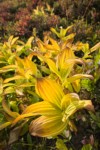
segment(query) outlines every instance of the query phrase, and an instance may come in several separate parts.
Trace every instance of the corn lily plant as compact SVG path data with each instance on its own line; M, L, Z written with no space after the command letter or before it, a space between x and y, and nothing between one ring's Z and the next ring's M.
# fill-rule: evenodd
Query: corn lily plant
M23 42L19 40L19 37L16 37L10 36L7 42L4 42L4 44L0 43L0 64L4 65L2 66L7 65L9 65L14 64L16 55L19 56L23 53L26 53L27 49L29 54L31 51L32 46L32 42L34 37L30 37L26 43Z
M37 53L37 57L41 60L47 63L51 72L51 74L50 75L57 79L58 77L61 83L62 81L62 85L69 89L72 92L79 92L81 87L80 86L80 79L85 78L94 78L90 75L86 74L84 74L84 69L85 62L87 65L87 61L86 58L91 58L91 56L90 54L100 47L100 45L99 43L90 49L88 43L77 42L76 44L73 44L73 42L75 34L70 34L66 36L67 32L73 27L71 26L69 26L69 27L65 29L61 28L59 33L53 28L51 28L51 31L54 33L61 39L59 43L55 40L49 37L43 42L41 40L37 40L38 48L38 49L40 52L41 53ZM78 58L74 53L75 51L79 51L82 50L84 54L83 58ZM78 67L80 63L82 67ZM92 60L87 60L89 61L88 63ZM82 73L83 71L83 75Z
M32 121L29 127L29 129L30 133L34 136L47 137L49 137L57 135L61 133L66 129L72 128L70 129L76 130L76 128L72 120L72 117L75 113L77 111L84 108L90 110L94 111L93 104L92 106L91 100L80 100L79 96L77 94L73 93L71 93L65 94L62 89L62 86L57 83L53 80L50 79L46 77L47 78L41 78L37 79L36 86L36 91L39 96L44 100L40 102L38 102L29 106L24 110L22 114L17 117L12 123L12 125L14 125L21 120L25 120L25 118L30 117L38 116L37 118Z
M92 58L91 52L92 53L97 50L100 49L100 42L99 42L94 46L91 48L90 48L88 43L77 42L73 47L72 46L73 51L78 51L82 50L82 51L84 54L82 58L82 59L86 61L87 57L88 59L91 58Z
M61 41L60 42L62 46L62 48L60 49L62 49L66 46L70 48L75 52L75 51L79 51L82 50L84 54L83 59L85 60L87 58L91 58L92 57L91 54L93 52L100 48L100 42L99 42L94 46L91 48L90 48L88 43L83 43L79 41L74 44L73 45L74 36L75 38L75 33L74 33L67 35L66 35L68 31L70 31L72 29L73 25L70 26L65 29L64 29L61 27L59 32L55 31L57 30L53 28L51 28L51 31L57 35L57 36Z
M93 76L86 74L82 74L82 67L80 67L77 65L81 64L83 67L84 69L85 62L80 59L75 57L75 56L72 50L68 48L65 49L59 53L55 59L51 59L44 56L39 53L33 52L30 56L32 60L33 55L36 55L40 60L42 62L40 68L42 70L50 76L50 78L52 78L58 81L59 82L61 82L62 86L69 89L69 91L73 92L76 91L74 92L79 92L81 87L80 84L80 80L84 78L88 78L93 79ZM49 66L43 66L43 64L47 64ZM77 68L79 67L79 69ZM78 72L79 71L79 74Z
M18 38L13 39L11 36L8 42L9 43L5 43L0 54L0 63L1 67L0 69L0 73L6 73L13 70L13 74L7 73L11 76L6 76L6 78L1 77L0 81L1 93L2 97L6 95L12 94L14 91L18 96L24 95L24 89L28 94L33 93L38 94L41 100L36 103L32 101L31 103L25 103L26 109L21 110L18 108L19 111L17 113L15 110L11 111L11 107L7 105L6 99L3 99L2 102L3 113L7 121L0 125L0 131L8 126L12 126L16 125L18 128L21 124L21 128L27 122L33 120L30 124L29 129L30 133L34 136L46 137L53 136L63 133L64 130L69 129L76 131L77 130L74 124L73 119L75 113L79 110L84 108L90 111L94 111L93 104L92 106L91 100L80 100L80 99L77 93L80 91L80 80L84 78L94 78L88 74L83 74L87 72L84 71L85 62L86 58L90 57L91 52L94 52L100 46L99 42L97 45L90 49L87 43L85 44L78 42L75 45L73 42L75 34L66 35L71 28L71 27L65 30L61 28L60 33L56 32L56 30L50 29L62 40L58 42L51 37L45 38L44 42L38 39L37 42L38 47L37 47L32 51L31 44L33 37L30 38L26 44L22 42L22 45L16 45ZM30 49L32 52L28 54L23 59L19 56L25 52L25 47ZM84 57L82 58L77 57L74 52L81 50L84 52ZM33 61L35 56L40 60L40 64ZM15 49L15 52L12 52L13 48ZM10 58L8 63L7 58ZM7 56L5 55L7 51Z
M59 38L63 41L73 40L72 39L74 38L75 34L74 33L67 35L67 31L68 32L72 29L73 25L69 26L65 29L64 30L61 26L60 28L60 32L57 32L56 29L52 28L51 29L52 32L56 34L58 38Z
M38 77L38 75L40 76L39 72L35 63L30 60L29 57L27 57L23 59L19 58L21 57L16 56L15 59L15 64L13 65L8 65L1 68L0 69L0 73L6 72L13 71L15 75L5 79L4 81L3 79L3 84L4 94L12 93L15 92L22 91L22 88L29 87L31 87L35 85L35 80L34 76Z
M75 92L79 92L80 90L80 79L85 78L92 78L90 79L94 78L90 75L86 74L82 74L82 67L78 68L80 67L76 64L81 64L83 67L83 69L85 64L83 60L78 58L75 56L73 51L72 50L72 49L67 48L65 49L60 51L58 55L57 55L55 59L45 58L47 57L42 57L40 56L47 64L50 70L51 71L50 76L56 79L59 79L62 84L62 86L67 88L72 92L77 91ZM79 73L78 71L79 69ZM81 70L81 74L80 72Z

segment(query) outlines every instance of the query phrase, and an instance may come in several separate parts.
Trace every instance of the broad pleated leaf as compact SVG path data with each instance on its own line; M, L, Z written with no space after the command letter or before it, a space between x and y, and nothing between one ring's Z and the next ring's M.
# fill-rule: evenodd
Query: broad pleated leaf
M76 34L74 33L70 34L69 35L64 37L63 40L65 40L67 42L72 42Z
M60 38L60 33L58 32L53 28L49 29L54 33Z
M48 50L44 47L44 43L40 40L37 40L37 44L39 49L42 53L46 52Z
M35 62L33 62L27 58L23 59L25 60L24 65L25 69L28 71L29 69L30 73L30 74L35 75L37 74L37 68L35 64L33 63Z
M14 125L21 120L24 120L22 119L27 118L33 116L41 115L48 116L52 116L61 115L61 110L60 109L56 109L56 108L46 101L41 101L43 102L39 102L31 105L26 108L21 115L20 115L13 121L12 125Z
M75 80L73 83L72 81L72 85L76 93L77 92L78 93L80 91L81 87L80 83L80 79Z
M68 59L68 61L67 59L63 65L63 68L71 68L72 65L72 67L76 64L84 64L82 60L80 59Z
M54 105L59 107L60 108L61 107L60 104L62 98L64 94L62 90L62 87L53 80L52 80L48 78L39 78L41 79L37 79L36 88L37 94L39 94L42 99L43 97L43 100L47 101Z
M43 115L48 116L57 115L61 113L61 110L59 109L57 109L51 105L51 104L46 101L41 101L43 102L39 102L31 105L26 108L23 112L23 114L29 113L33 113L35 115Z
M31 47L32 42L34 38L35 37L30 37L26 43L25 46L32 48Z
M11 44L12 45L16 44L15 43L19 38L20 37L16 37L12 39Z
M46 61L51 71L56 74L59 78L61 78L60 75L59 71L58 70L54 61L50 59L46 59Z
M63 68L64 64L65 64L66 60L75 58L75 56L72 50L68 48L67 48L62 51L61 52L60 54L59 52L58 59L58 66L59 68Z
M49 39L51 43L52 44L44 44L44 47L48 50L55 51L59 51L60 49L59 45L58 45L57 41L56 41L53 39L49 37Z
M30 125L29 130L31 134L31 135L36 136L45 137L49 137L57 135L64 131L64 128L65 130L67 124L66 122L62 122L62 118L61 116L57 116L49 117L42 116L32 121Z
M61 67L63 68L60 68L60 72L62 79L67 79L67 78L73 69L74 65L78 63L81 64L83 64L83 61L79 59L68 59L64 62L63 62Z

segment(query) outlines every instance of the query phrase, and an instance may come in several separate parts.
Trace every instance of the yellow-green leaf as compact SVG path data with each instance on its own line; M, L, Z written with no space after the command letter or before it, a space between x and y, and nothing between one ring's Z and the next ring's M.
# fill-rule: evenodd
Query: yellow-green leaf
M30 125L29 130L31 134L31 135L36 136L45 137L49 137L57 135L63 132L67 125L67 124L66 122L62 122L62 117L60 116L56 116L48 117L42 116L32 121Z
M7 65L9 66L5 66L1 68L0 69L0 73L11 71L15 70L16 68L16 66L14 65Z
M57 115L61 113L61 110L57 109L53 106L51 105L53 104L51 104L46 101L41 101L43 102L39 102L31 105L26 108L23 112L23 114L29 113L33 113L33 115L43 115L48 116Z
M43 97L43 100L47 101L56 106L60 108L61 107L60 104L62 98L64 94L62 90L62 88L59 84L55 83L57 82L48 78L40 78L42 79L37 79L36 88L37 95L38 93L42 99Z
M21 84L17 87L23 87L21 88L26 87L30 87L35 85L35 80L33 84L33 81L32 83L28 82L23 84ZM17 85L16 84L16 86L17 86Z
M68 150L68 149L65 144L64 142L65 141L61 139L57 139L56 144L56 148L59 150Z
M63 67L66 62L66 60L75 58L75 56L72 50L68 48L65 49L59 53L57 60L58 62L58 66L59 68L63 68Z
M33 42L34 37L30 37L26 43L25 46L27 46L31 48L32 40Z
M23 76L17 75L16 76L9 78L5 79L4 82L5 83L7 83L14 80L19 80L24 79Z
M77 92L78 93L80 91L81 87L80 83L80 79L75 80L73 83L72 81L72 85L76 93Z
M50 59L46 59L46 61L51 71L54 73L60 78L60 73L59 73L56 65L54 61Z
M49 29L54 33L60 38L60 36L59 32L55 31L57 30L53 28Z
M77 110L84 108L84 101L79 100L81 101L79 101L75 100L71 102L70 103L66 108L65 113L63 120L65 120L65 121L69 119L69 117L73 115Z
M72 42L76 34L74 33L70 34L69 35L64 37L63 40L65 40L68 44L68 42Z
M53 116L61 115L61 110L59 109L55 109L57 108L51 105L51 104L46 101L41 101L43 102L39 102L31 105L26 108L21 115L20 115L13 121L12 125L14 125L21 120L23 120L25 118L31 117L32 116L33 117L38 115Z
M57 42L55 42L57 41L49 37L49 39L51 43L52 44L44 44L44 47L48 50L55 51L55 52L60 50L60 48Z
M9 87L9 86L4 90L4 94L15 93L15 89L13 87Z
M5 112L10 116L14 118L16 118L19 114L17 112L13 112L11 111L6 103L6 102L3 98L2 102L2 106Z
M69 78L68 79L69 82L74 82L76 80L84 78L88 78L93 79L93 76L92 75L84 74L77 74Z
M11 122L5 122L7 123L0 124L0 130L1 130L5 128L10 125L11 125Z
M11 45L15 44L15 43L18 39L20 37L16 37L12 39L11 44Z
M61 102L61 106L62 110L64 110L69 106L71 102L75 101L79 101L79 96L75 93L68 93L70 94L66 94L62 99Z
M33 62L27 58L25 58L25 60L26 70L30 70L30 72L32 75L36 75L37 73L37 68L34 62Z
M100 42L98 43L90 49L90 53L91 53L100 48Z
M94 108L91 101L89 100L77 100L73 101L66 107L65 114L63 118L63 120L69 120L67 119L71 116L77 111L84 108L88 110L94 111Z
M44 43L40 40L37 40L37 44L39 48L39 49L42 53L46 52L47 49L44 47Z
M8 85L8 87L13 86L14 86L14 83L5 83L7 84L3 84L3 88L7 87Z

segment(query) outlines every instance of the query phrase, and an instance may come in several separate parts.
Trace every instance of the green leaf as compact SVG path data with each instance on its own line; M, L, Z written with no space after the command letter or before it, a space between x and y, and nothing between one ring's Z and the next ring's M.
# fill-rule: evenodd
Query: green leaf
M57 139L56 144L56 148L59 150L68 150L68 149L64 143L65 142L61 139Z
M87 144L83 146L81 150L93 150L91 145L89 144Z

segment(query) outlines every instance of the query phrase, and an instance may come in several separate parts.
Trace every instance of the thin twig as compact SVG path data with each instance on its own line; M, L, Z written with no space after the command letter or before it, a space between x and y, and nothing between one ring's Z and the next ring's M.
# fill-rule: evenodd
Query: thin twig
M86 7L83 17L85 17L88 9L93 0L90 0L87 7Z

